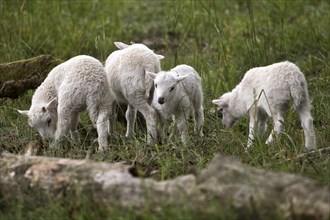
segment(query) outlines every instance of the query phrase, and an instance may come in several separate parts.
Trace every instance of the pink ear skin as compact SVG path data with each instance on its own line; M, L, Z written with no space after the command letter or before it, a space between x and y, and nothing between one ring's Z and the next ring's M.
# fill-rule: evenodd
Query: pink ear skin
M130 46L131 45L124 44L126 43L118 42L114 42L115 46L119 49L124 49Z
M157 58L160 60L166 58L162 55L156 54Z
M146 71L146 72L149 76L150 77L154 80L156 77L158 75L152 72Z
M185 76L179 76L175 77L175 79L177 82L178 83L184 80L184 78L185 80L188 75L183 75Z
M228 107L228 103L224 101L224 100L220 98L221 99L218 99L212 100L212 103L222 107L223 108L224 108Z
M49 111L53 111L57 109L57 103L58 105L57 100L57 98L55 98L49 102L46 106L47 107L43 107L42 111L45 112L44 109L45 108Z
M221 101L220 99L216 99L211 101L213 102L211 103L218 105L220 105Z

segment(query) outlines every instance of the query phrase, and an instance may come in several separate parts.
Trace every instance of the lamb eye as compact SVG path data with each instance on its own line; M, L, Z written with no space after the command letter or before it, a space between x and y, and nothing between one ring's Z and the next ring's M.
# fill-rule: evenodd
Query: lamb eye
M171 87L169 90L170 92L174 90L174 87Z
M155 88L157 88L157 84L155 84Z
M223 112L223 108L218 109L221 111L219 112Z
M48 126L51 124L52 120L50 117L48 120L47 118L47 122Z

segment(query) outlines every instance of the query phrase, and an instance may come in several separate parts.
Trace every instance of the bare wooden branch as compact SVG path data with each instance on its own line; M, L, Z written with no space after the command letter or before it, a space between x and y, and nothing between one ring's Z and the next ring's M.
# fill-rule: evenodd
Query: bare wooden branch
M305 153L300 154L292 158L288 158L287 161L297 160L305 158L310 156L317 155L317 154L322 155L324 153L328 153L329 155L330 151L330 147L325 147L327 148L322 148L310 151L309 151Z

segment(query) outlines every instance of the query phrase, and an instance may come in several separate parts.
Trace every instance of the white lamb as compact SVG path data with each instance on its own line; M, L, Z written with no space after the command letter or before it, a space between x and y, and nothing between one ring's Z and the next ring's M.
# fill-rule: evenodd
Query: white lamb
M201 79L197 72L191 66L185 65L179 65L167 72L163 71L156 74L148 71L149 76L154 79L154 87L155 87L152 105L158 110L165 119L167 119L174 115L177 124L177 128L181 136L181 140L185 143L187 142L188 133L187 128L187 122L193 110L195 122L194 131L201 136L203 135L202 129L204 121L203 106L203 97Z
M212 100L213 103L218 105L222 114L222 121L225 127L231 127L237 119L247 114L250 116L249 131L249 137L247 147L249 147L253 144L254 136L254 132L258 131L262 135L266 130L266 121L268 117L273 117L274 127L265 144L272 143L274 136L279 136L284 129L283 122L284 124L283 113L289 110L290 100L292 96L294 108L298 111L305 138L305 148L308 150L315 149L316 143L313 124L313 120L311 114L311 103L309 97L306 80L304 76L296 65L290 62L286 61L263 67L253 68L246 73L243 79L231 92L227 92L218 99Z
M100 61L92 57L84 55L79 55L59 65L52 70L42 84L36 90L32 98L32 103L29 110L22 111L18 110L21 114L28 116L28 121L29 125L37 130L44 139L51 142L60 140L71 131L72 138L78 139L77 127L79 119L79 113L87 108L90 119L97 128L98 138L99 150L104 150L107 146L107 138L109 130L109 122L108 117L110 116L108 105L113 99L110 93L106 78L104 67Z
M146 46L142 44L135 44L129 45L119 42L115 42L115 44L120 50L115 51L107 58L105 66L109 84L112 92L114 94L117 103L129 104L126 112L127 128L126 137L132 137L133 134L137 111L140 111L144 117L146 121L148 136L148 142L150 143L159 138L157 128L158 119L158 114L154 108L150 105L153 86L153 81L146 73L146 71L159 72L161 69L159 60L165 57L156 54ZM113 110L114 112L117 104L113 103ZM115 117L111 117L114 119L111 123L112 125L115 121Z

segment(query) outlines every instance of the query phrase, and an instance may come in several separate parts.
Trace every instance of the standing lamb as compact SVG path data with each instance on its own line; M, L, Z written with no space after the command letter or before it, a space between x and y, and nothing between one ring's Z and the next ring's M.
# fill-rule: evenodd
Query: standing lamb
M305 148L308 150L315 149L316 143L313 124L313 120L311 114L311 104L308 92L306 79L298 67L290 62L286 61L267 66L254 68L248 71L241 82L230 92L226 93L219 98L212 101L214 104L218 105L222 114L222 121L225 127L231 127L237 119L247 114L250 116L249 131L249 137L247 147L249 147L253 144L254 136L254 132L257 131L262 135L266 130L266 121L268 117L273 117L274 127L265 144L273 142L274 136L279 136L284 129L283 122L284 124L283 113L289 110L290 100L292 96L294 107L298 112L302 127L304 131L305 141Z
M120 50L115 51L107 58L105 66L109 84L112 92L114 94L117 103L129 104L126 112L127 128L126 137L132 137L133 134L137 111L140 111L146 120L148 136L148 143L151 143L158 138L157 129L158 117L159 117L155 109L149 104L153 87L153 81L146 73L146 71L158 72L161 70L160 65L160 59L165 57L156 54L146 46L142 44L137 44L129 45L119 42L115 42L115 44ZM115 101L112 105L113 107L114 112L116 107ZM113 119L111 125L116 121Z
M168 119L169 117L174 116L176 120L178 130L182 141L186 144L188 135L187 128L187 123L193 109L195 123L194 130L196 134L203 135L202 129L204 121L203 106L203 97L201 79L197 72L191 66L185 65L179 65L167 72L163 71L157 74L148 71L149 76L154 79L154 87L155 87L152 105L160 112L164 119Z
M108 118L110 114L108 106L113 99L110 93L109 87L107 83L105 70L101 62L91 56L81 55L73 58L59 65L52 70L42 84L38 87L33 96L30 110L23 111L17 110L22 114L28 116L28 121L29 125L37 130L44 139L52 142L53 140L57 141L61 139L71 131L71 134L74 139L78 139L77 127L79 119L79 113L87 108L90 119L97 128L98 138L99 150L103 150L107 148L107 138L109 130L109 122Z

